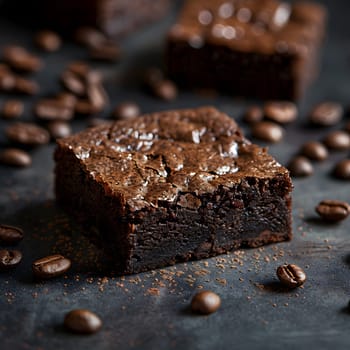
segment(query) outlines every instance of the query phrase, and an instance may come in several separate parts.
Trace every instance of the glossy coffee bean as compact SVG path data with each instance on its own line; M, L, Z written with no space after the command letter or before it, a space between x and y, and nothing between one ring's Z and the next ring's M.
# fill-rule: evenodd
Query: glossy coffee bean
M327 135L323 141L324 143L329 149L334 150L346 150L350 148L350 135L346 131L338 130L332 132Z
M73 113L74 111L72 107L67 106L67 104L63 101L59 99L43 99L39 100L34 109L34 112L37 118L47 121L50 120L58 120L67 121L73 118Z
M284 131L282 127L275 123L267 121L263 121L261 122L255 123L252 127L252 134L254 138L264 141L274 143L281 141L284 135Z
M154 84L153 88L153 92L155 96L161 99L166 101L170 101L176 99L178 92L176 85L171 81L169 80L163 80L159 82Z
M8 64L14 69L19 71L28 72L34 72L39 70L44 65L40 58L26 50L26 49L20 46L11 45L3 48L3 57L4 61Z
M328 221L337 222L343 220L349 216L350 212L350 207L349 203L343 201L335 200L323 200L317 205L315 209L318 214L325 220Z
M30 96L35 95L39 92L40 88L38 84L35 81L18 76L15 77L15 82L14 86L13 91L19 93L19 94L28 95Z
M285 124L295 121L298 115L298 112L296 104L291 102L285 101L269 101L264 106L264 114L266 118L272 121L276 122L280 124Z
M140 114L140 108L136 103L132 102L125 102L120 104L114 109L114 110L112 114L113 118L116 119L120 120L134 118L139 116Z
M64 319L64 326L70 331L75 333L84 334L92 334L97 332L102 326L102 322L100 318L94 313L88 310L84 309L77 309L71 311L67 313Z
M350 180L350 159L346 159L337 163L334 168L332 174L337 178L345 180Z
M314 107L309 116L309 119L312 124L322 126L331 126L339 123L342 118L344 112L342 107L339 103L331 102L323 102Z
M289 288L295 288L301 286L306 280L306 275L304 271L298 266L294 264L289 264L287 265L283 265L278 267L276 272L279 279L281 283L285 286Z
M47 144L50 140L50 136L48 132L44 129L33 123L27 123L17 122L8 126L5 131L8 139L16 143L32 146Z
M56 255L49 256L36 260L32 265L32 269L35 276L40 279L49 279L63 274L68 271L71 265L71 261L61 255L56 254Z
M4 250L0 250L0 271L5 271L14 268L21 262L22 258L22 254L20 251L16 250L8 250L2 249Z
M24 233L22 229L18 227L2 224L0 224L0 243L3 244L16 244L22 240L24 236Z
M221 300L219 296L216 294L210 291L201 291L194 296L191 302L191 307L192 311L198 313L207 315L216 312L219 308L221 304Z
M249 124L253 124L259 122L263 120L263 110L258 106L250 106L245 112L243 118L244 122L248 123Z
M297 156L293 158L292 158L287 167L290 172L291 176L296 177L304 177L312 175L314 171L313 167L309 159L303 156Z
M22 150L14 148L9 148L2 151L0 151L0 163L11 166L20 167L26 167L31 165L32 161L32 159L30 155L26 152Z
M4 103L4 104L2 108L1 114L3 118L8 119L14 119L18 118L22 115L24 110L24 106L22 102L18 100L9 100Z
M48 123L47 128L50 134L53 139L63 138L68 136L71 135L72 131L71 127L67 122L61 121L50 121L52 122Z
M318 161L322 161L328 158L329 154L329 153L326 147L321 143L317 141L309 141L311 142L306 142L301 148L300 153L306 157L311 160Z
M107 38L106 37L103 33L99 31L95 28L85 26L87 27L81 27L77 29L74 35L76 42L84 46L89 48L98 46L106 42Z
M59 35L54 32L47 30L42 30L36 34L34 41L37 46L44 51L49 52L54 52L59 50L62 44L62 41Z

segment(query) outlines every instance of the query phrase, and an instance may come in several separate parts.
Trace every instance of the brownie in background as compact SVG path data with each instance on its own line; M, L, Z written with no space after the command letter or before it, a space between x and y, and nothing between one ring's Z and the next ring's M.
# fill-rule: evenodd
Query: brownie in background
M319 50L325 33L326 9L319 4L306 2L296 2L292 4L275 0L187 0L176 23L169 32L167 48L167 64L169 76L184 87L213 88L235 95L268 99L287 99L294 100L300 98L318 73Z
M17 20L37 27L55 29L62 33L70 34L79 27L86 26L95 27L110 36L115 37L121 36L133 31L139 27L145 24L159 19L166 14L170 6L170 0L81 0L55 0L51 1L43 0L5 0L2 7L2 11Z

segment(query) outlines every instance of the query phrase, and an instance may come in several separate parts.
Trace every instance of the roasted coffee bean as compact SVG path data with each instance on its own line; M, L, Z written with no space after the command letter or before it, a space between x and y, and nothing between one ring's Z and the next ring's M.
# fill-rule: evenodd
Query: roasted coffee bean
M347 202L336 200L323 200L317 205L315 209L318 214L325 220L328 221L337 222L343 220L350 215L350 206Z
M311 141L306 143L301 147L300 154L301 154L312 160L318 161L322 161L328 158L329 154L327 149L322 143L315 141Z
M88 99L93 107L94 107L96 111L101 111L108 105L109 99L106 91L102 85L102 84L98 82L96 83L88 83L87 86L87 95Z
M86 79L87 75L90 73L91 69L90 65L86 62L82 61L73 61L67 66L67 70L75 74L80 78L82 78Z
M338 130L332 132L327 135L323 141L326 146L330 149L335 150L345 150L350 148L350 135L346 131Z
M14 89L15 87L15 77L13 73L10 70L8 66L4 64L0 64L0 90L3 91L8 92Z
M47 144L50 139L49 133L43 128L31 123L26 123L18 122L8 126L5 132L9 140L20 144L33 146Z
M75 111L77 114L86 115L91 115L96 113L99 112L99 108L98 110L89 100L85 99L79 99L76 104L75 107Z
M24 233L22 229L18 227L2 224L0 224L0 243L4 244L16 244L23 239L24 235Z
M300 286L303 285L306 280L306 275L304 271L298 266L294 264L290 264L286 265L283 265L278 267L276 272L279 279L281 283L285 286L289 288L295 288Z
M6 46L3 51L3 60L7 63L13 68L20 71L29 72L34 72L39 70L44 65L40 58L32 54L22 47L18 46Z
M293 158L292 158L287 167L290 172L291 176L296 177L304 177L312 175L314 171L313 167L309 159L303 156L297 156Z
M92 27L81 27L76 30L76 31L74 36L77 43L89 48L94 47L101 45L107 41L106 37L103 33Z
M258 122L252 125L252 135L256 138L263 141L275 143L281 141L284 135L284 131L282 127L275 123L267 121L261 121L263 122Z
M100 318L94 313L88 310L84 309L77 309L71 311L67 313L64 319L64 326L70 331L81 334L90 334L95 333L100 330L102 326L102 322Z
M108 120L104 119L95 117L94 118L90 118L88 121L88 127L94 127L104 125L111 125L114 123L110 120Z
M247 123L249 124L253 124L259 122L263 120L263 110L258 106L250 106L245 112L243 116L243 120Z
M333 170L333 175L337 178L345 180L350 180L350 159L346 159L341 161L336 164Z
M198 313L207 315L216 312L219 308L221 304L221 300L219 296L216 294L210 291L201 291L194 296L191 302L191 307L192 311Z
M76 96L71 93L66 92L62 92L58 94L57 93L56 99L60 101L66 106L72 108L74 108L77 101L77 100Z
M22 258L22 254L20 251L16 250L0 250L0 271L5 271L14 268L20 263Z
M52 122L48 123L47 127L50 134L53 139L63 138L68 136L71 135L72 131L71 127L70 126L67 122L61 121L50 121Z
M37 117L42 120L58 120L67 121L73 118L74 113L74 109L72 107L68 107L62 100L56 99L42 99L35 105L34 112Z
M86 87L83 81L74 73L68 70L64 71L61 76L61 81L64 87L75 95L79 96L83 96L86 92Z
M125 103L120 103L114 110L112 114L113 118L122 120L124 119L128 119L138 117L140 114L140 108L136 103L132 102L123 102Z
M38 32L35 37L35 44L41 49L48 52L54 52L59 50L62 44L62 41L59 35L54 32L47 30L43 30L39 32Z
M266 118L275 122L282 124L293 122L297 118L298 114L297 106L294 103L286 101L271 101L264 104L264 114Z
M166 101L170 101L176 99L178 92L176 85L171 81L169 80L163 80L159 82L154 84L153 88L153 92L155 96L161 99Z
M5 102L2 108L1 114L3 118L8 119L14 119L18 118L22 115L24 110L24 106L22 102L18 100L9 100Z
M309 121L313 124L321 126L331 126L339 123L342 118L343 114L343 107L339 103L331 102L323 102L314 107L309 116Z
M55 277L63 274L68 271L71 265L71 261L61 255L55 254L57 255L48 256L35 261L32 265L33 274L38 278L43 279L47 279Z
M121 51L119 47L115 43L111 42L106 42L104 43L99 45L91 48L89 52L89 57L94 60L98 61L111 62L115 62L120 59L121 55Z
M26 152L22 150L13 148L9 148L2 151L0 151L0 163L5 164L11 166L22 167L26 167L31 165L32 161L31 156Z
M16 76L15 78L15 82L14 91L21 94L28 95L34 95L38 93L39 91L39 86L35 81Z

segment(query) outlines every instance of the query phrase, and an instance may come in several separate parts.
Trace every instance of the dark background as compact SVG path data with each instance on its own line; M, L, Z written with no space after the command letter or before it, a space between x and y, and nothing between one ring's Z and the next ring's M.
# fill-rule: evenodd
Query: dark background
M238 252L203 261L179 265L165 269L123 278L112 276L105 271L102 254L82 236L80 228L55 206L53 191L53 155L54 143L31 151L34 164L29 168L21 170L0 166L0 222L21 226L25 231L25 238L18 246L25 258L15 272L2 273L0 277L0 349L217 349L348 349L350 341L350 314L347 309L350 293L350 220L328 226L316 218L314 208L320 200L327 198L350 201L349 182L334 179L329 175L336 161L348 157L348 152L333 153L328 161L315 165L315 174L308 178L294 180L293 208L294 238L291 242ZM239 100L228 96L207 97L183 91L175 101L168 103L147 95L140 89L139 76L145 66L160 65L165 32L174 19L175 9L172 16L120 42L125 55L118 64L93 64L103 71L112 104L103 116L107 117L112 107L125 100L133 100L140 104L143 112L204 105L214 105L240 121L242 112L252 101ZM305 140L321 140L330 130L309 129L306 122L307 113L315 103L325 100L340 101L347 110L350 97L350 39L349 2L345 0L323 1L329 8L329 30L323 53L321 75L300 104L299 120L286 128L286 136L281 143L271 146L270 151L284 165ZM41 96L54 94L59 91L58 75L70 61L88 57L86 51L66 41L61 51L51 54L41 54L45 61L45 69L33 76L42 86ZM88 308L100 315L104 323L103 329L93 336L78 336L67 333L61 326L65 313L75 308ZM32 279L31 261L52 253L61 253L72 259L73 267L65 277L40 283ZM222 297L222 307L218 312L207 317L193 315L187 310L191 297L201 288L213 290ZM276 267L286 262L298 264L305 269L308 279L304 287L291 291L281 289L275 276ZM35 51L32 44L33 32L1 18L0 25L0 47L12 43L17 43ZM24 99L27 108L23 120L33 120L31 109L38 97ZM3 129L11 122L0 120L0 147L8 146ZM73 130L82 130L87 124L87 120L79 119L73 122ZM342 124L331 129L340 129L347 121L345 116ZM10 98L1 94L0 103Z

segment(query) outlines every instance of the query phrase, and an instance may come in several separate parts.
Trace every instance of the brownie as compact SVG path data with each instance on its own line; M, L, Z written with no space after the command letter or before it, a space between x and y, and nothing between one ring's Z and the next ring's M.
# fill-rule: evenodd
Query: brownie
M292 185L288 170L279 164L265 149L251 143L244 137L241 130L233 119L211 107L203 107L196 109L160 112L89 129L70 137L59 140L55 155L55 190L58 203L68 212L91 229L91 235L96 231L99 240L116 262L112 269L120 273L135 273L194 259L206 258L243 247L256 247L266 244L291 239L291 195Z
M176 23L171 29L167 39L166 63L169 76L183 86L193 88L213 88L229 94L254 98L295 100L301 97L311 82L316 78L318 71L319 50L325 33L326 9L319 4L303 2L297 2L290 4L276 0L187 0Z
M79 27L86 26L92 26L102 31L110 36L117 37L130 32L142 25L156 20L162 17L169 10L170 0L134 0L130 1L122 0L61 0L57 1L37 0L26 1L22 0L6 0L3 4L5 13L21 21L37 26L54 29L64 33L69 34Z

